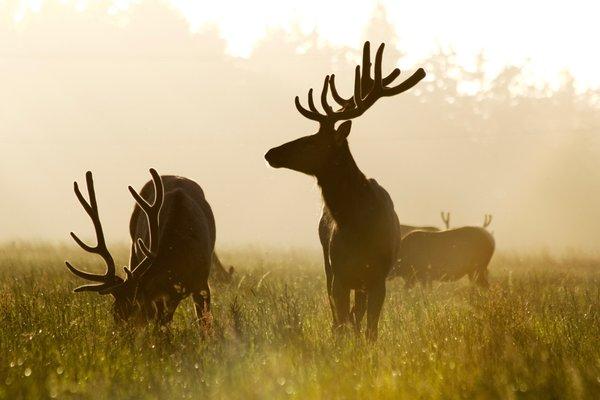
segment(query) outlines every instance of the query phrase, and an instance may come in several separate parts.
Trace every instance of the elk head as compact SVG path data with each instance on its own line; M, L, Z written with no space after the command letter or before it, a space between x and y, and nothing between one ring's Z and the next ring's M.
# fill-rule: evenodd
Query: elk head
M441 217L445 226L446 230L449 230L450 228L450 212L444 212L442 211L441 213Z
M394 87L387 87L400 75L400 71L397 67L387 77L382 77L382 61L384 44L381 44L376 53L373 78L371 73L370 42L364 44L363 52L362 67L356 66L355 72L354 95L348 99L341 96L335 87L335 75L329 75L325 77L320 99L324 114L317 110L313 98L313 88L308 91L308 110L302 106L297 95L295 99L296 109L305 117L319 123L319 129L317 133L300 138L271 149L266 153L265 158L270 165L275 168L287 168L310 175L317 176L325 169L339 162L339 158L349 154L347 139L351 129L351 120L361 115L381 97L390 97L409 90L425 77L425 71L420 68L406 80ZM328 92L330 88L333 99L341 106L338 110L334 110L328 103ZM335 124L339 121L344 121L336 128Z
M100 294L111 294L114 298L113 314L116 320L126 320L134 317L138 320L147 319L152 305L146 302L138 292L140 281L152 266L157 256L159 236L159 214L164 195L161 177L154 169L150 169L154 186L155 196L153 204L146 202L130 185L128 188L136 202L146 215L149 226L150 247L147 246L141 238L137 239L136 246L145 257L137 265L124 267L126 279L117 276L113 257L107 248L99 215L92 174L89 170L86 174L86 180L89 197L89 202L84 198L76 182L74 182L74 191L79 201L91 219L95 229L97 241L96 246L91 246L85 243L75 234L71 232L71 236L81 248L90 253L98 255L103 259L106 266L106 272L102 275L94 274L80 270L74 267L67 261L65 262L68 269L78 277L97 283L78 286L73 292L96 292Z

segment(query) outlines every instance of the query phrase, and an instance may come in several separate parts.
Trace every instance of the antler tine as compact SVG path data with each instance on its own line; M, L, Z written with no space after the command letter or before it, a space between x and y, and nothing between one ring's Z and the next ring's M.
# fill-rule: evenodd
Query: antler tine
M315 113L318 113L318 111L315 106L313 98L313 89L311 88L308 93L308 102L310 110L311 111Z
M361 78L361 71L360 66L356 66L355 73L354 95L353 99L356 109L360 109L359 108L362 103L362 99Z
M384 43L382 43L378 49L376 53L374 72L374 77L373 92L383 90L382 67L382 62L384 47Z
M83 242L75 233L71 232L70 235L79 246L87 252L93 253L101 256L106 264L107 270L104 275L94 274L80 270L74 267L67 261L65 263L68 269L75 275L81 278L97 282L103 282L99 285L85 285L77 288L75 291L99 291L114 284L116 276L115 271L115 265L112 256L107 248L99 215L92 174L89 170L86 174L86 180L89 197L89 202L85 199L80 190L77 182L74 182L74 191L80 203L92 221L96 232L97 242L97 246L91 246Z
M317 112L310 111L304 108L301 104L298 96L296 96L295 99L295 105L297 109L305 118L313 120L319 122L323 122L325 118L325 116Z
M371 68L370 53L370 41L365 41L363 48L362 66L361 89L362 93L366 93L368 91L371 84L371 79L370 72Z
M383 78L383 86L386 86L390 84L399 76L401 72L399 68L395 68L387 77Z
M492 215L490 214L485 214L484 218L484 222L483 227L486 228L491 224L492 220Z
M329 105L327 100L328 88L330 79L330 75L327 75L324 80L323 91L322 89L321 98L321 103L322 107L327 115L331 115L333 114L333 110L330 105Z
M406 91L413 87L427 75L423 69L424 68L420 68L403 82L392 88L384 87L384 96L388 97L396 95Z
M137 241L138 245L145 257L138 265L129 270L128 275L139 275L144 273L146 269L150 266L157 253L159 240L159 220L160 210L162 206L164 197L164 189L161 177L155 169L151 168L150 172L152 176L155 194L152 206L145 200L130 186L128 188L137 203L146 215L149 228L150 247L148 248L140 237Z
M443 221L446 228L447 229L449 229L450 225L450 212L443 212L442 210L441 215L441 217Z
M340 106L345 107L353 103L353 99L352 98L348 99L346 99L340 96L339 93L336 88L335 83L335 76L333 73L330 77L329 81L329 85L331 90L332 96L334 99Z

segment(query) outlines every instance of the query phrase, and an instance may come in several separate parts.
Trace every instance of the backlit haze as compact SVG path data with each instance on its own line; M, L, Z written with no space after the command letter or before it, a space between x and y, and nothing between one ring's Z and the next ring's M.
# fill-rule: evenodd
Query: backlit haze
M405 78L421 65L429 76L409 93L380 101L354 123L349 144L360 168L389 190L402 223L441 226L440 210L452 211L452 226L481 224L485 213L493 214L492 230L500 248L600 249L596 225L600 220L600 58L598 48L600 6L588 1L520 2L511 0L502 2L306 1L299 3L275 1L55 1L31 0L0 2L0 240L24 239L67 240L71 230L93 237L92 225L72 194L72 180L84 181L85 170L93 170L100 210L109 242L125 241L133 202L126 185L140 186L149 179L148 168L192 178L203 187L216 215L218 245L245 244L318 246L316 228L322 202L314 179L290 171L270 169L262 158L269 148L317 130L316 124L301 117L292 103L297 94L305 104L308 88L321 88L324 75L335 72L341 92L351 94L353 67L359 58L363 41L386 42L385 73L398 65Z

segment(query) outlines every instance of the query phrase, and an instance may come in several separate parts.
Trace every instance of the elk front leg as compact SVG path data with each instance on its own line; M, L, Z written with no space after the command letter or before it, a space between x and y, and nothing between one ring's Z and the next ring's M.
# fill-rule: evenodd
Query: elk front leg
M337 320L335 306L334 301L332 295L332 289L333 277L331 265L327 255L325 252L324 259L325 272L326 276L327 292L328 301L331 309L333 321L333 325L336 326L337 324Z
M377 340L378 328L378 323L385 298L386 293L385 280L384 278L382 281L377 283L368 290L367 296L367 323L366 336L369 341L373 342Z
M334 302L335 308L334 329L338 329L348 323L350 319L350 288L346 285L338 278L337 279L334 275L332 283L332 297Z
M199 322L202 332L206 335L211 333L212 329L212 315L210 307L211 299L210 287L207 285L196 293L193 293L192 296L194 303L197 318Z
M358 288L355 292L354 305L351 312L353 319L354 326L356 334L359 335L360 333L360 328L361 322L367 309L367 292L363 290L358 290Z

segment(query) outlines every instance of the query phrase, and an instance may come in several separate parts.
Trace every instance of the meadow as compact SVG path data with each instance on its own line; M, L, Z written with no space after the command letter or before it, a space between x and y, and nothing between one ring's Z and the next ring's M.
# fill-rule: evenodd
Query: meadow
M99 261L72 246L40 244L8 243L0 246L0 399L201 399L344 398L417 399L421 398L466 399L600 399L600 257L573 254L554 257L544 253L498 253L491 262L491 289L479 290L466 280L406 290L401 279L389 282L378 343L370 344L350 331L333 334L320 253L298 249L236 248L221 252L222 261L236 266L236 276L232 285L213 284L213 334L203 339L195 321L191 299L182 303L170 328L117 326L112 319L110 297L70 291L80 282L66 270L62 261L68 258L84 268L100 271ZM124 265L128 256L125 245L114 253L120 265Z

